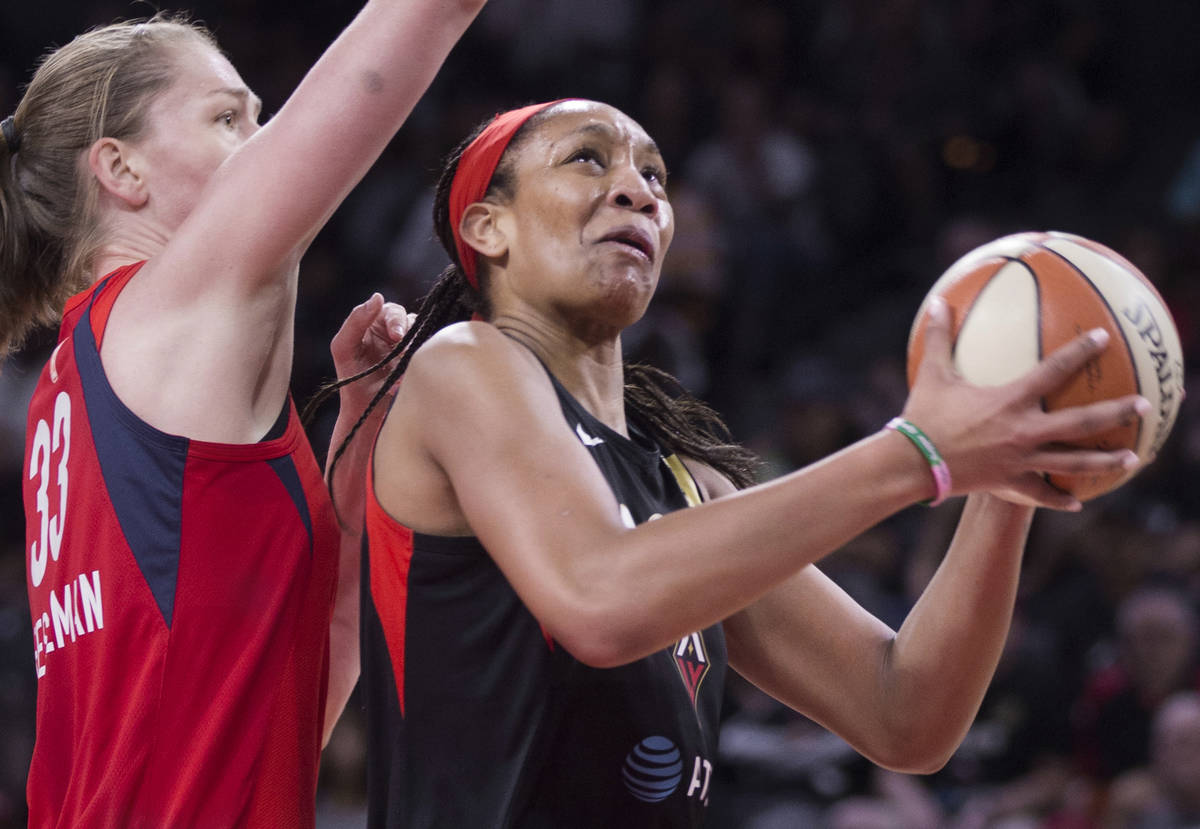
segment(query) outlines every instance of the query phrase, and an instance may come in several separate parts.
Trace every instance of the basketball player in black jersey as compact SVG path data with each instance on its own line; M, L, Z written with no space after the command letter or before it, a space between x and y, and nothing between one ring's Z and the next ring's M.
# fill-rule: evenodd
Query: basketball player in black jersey
M754 487L742 452L730 445L713 413L670 387L669 378L621 365L621 331L641 316L653 293L674 229L662 158L643 128L615 108L569 99L503 114L453 154L439 189L434 220L453 263L423 303L392 382L405 372L373 451L364 573L363 672L369 718L369 801L372 827L693 827L702 825L716 753L716 717L726 663L767 692L841 735L870 760L890 769L931 773L953 753L976 712L1006 638L1032 505L1077 510L1075 499L1047 485L1040 473L1113 469L1135 462L1131 454L1058 449L1055 443L1106 430L1146 405L1137 397L1047 415L1037 401L1074 374L1105 345L1103 337L1084 335L1008 387L971 388L952 371L946 313L934 315L926 358L904 411L953 475L937 477L906 435L885 428L815 465ZM814 562L881 520L922 499L970 494L956 535L937 574L897 632L871 616L814 567Z

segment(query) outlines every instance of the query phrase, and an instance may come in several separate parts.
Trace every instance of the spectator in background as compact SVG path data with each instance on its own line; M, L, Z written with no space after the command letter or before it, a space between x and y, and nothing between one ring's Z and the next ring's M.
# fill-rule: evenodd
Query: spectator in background
M1119 774L1147 763L1150 758L1151 724L1160 707L1171 694L1184 690L1200 690L1200 641L1196 610L1186 596L1173 589L1162 587L1139 588L1121 602L1116 613L1116 659L1112 664L1101 667L1088 678L1076 706L1075 753L1080 770L1103 786Z
M1167 698L1153 718L1149 764L1119 775L1114 781L1102 824L1105 829L1188 829L1200 825L1200 691L1180 691Z
M684 164L684 177L707 198L719 217L722 245L733 272L722 297L723 316L726 321L722 350L715 355L721 383L741 393L764 381L789 346L799 341L810 345L830 305L822 295L827 284L820 279L819 267L828 257L817 186L821 162L811 147L776 121L764 89L746 74L734 74L724 80L720 89L718 133L697 147Z

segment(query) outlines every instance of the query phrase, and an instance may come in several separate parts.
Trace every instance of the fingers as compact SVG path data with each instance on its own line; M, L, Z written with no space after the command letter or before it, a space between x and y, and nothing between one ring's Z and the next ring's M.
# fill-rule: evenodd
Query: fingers
M387 340L393 345L399 342L410 328L415 320L415 314L409 314L403 306L396 303L388 302L383 304L377 328L383 331Z
M340 358L348 358L361 343L384 303L383 296L379 293L374 293L371 297L351 310L331 342L330 348L336 362Z
M1131 425L1135 420L1149 413L1152 407L1147 399L1138 395L1131 395L1084 406L1077 406L1048 413L1044 416L1042 434L1045 442L1070 442L1079 441L1110 430Z
M1070 342L1055 350L1026 375L1029 390L1033 395L1040 397L1059 388L1071 377L1107 346L1110 336L1104 328L1096 328L1080 335Z
M1031 472L1023 476L1006 489L992 492L996 496L1015 503L1049 508L1062 511L1077 512L1082 509L1082 503L1072 495L1051 485L1043 476Z
M1048 449L1034 454L1030 459L1030 465L1043 473L1068 476L1094 475L1099 473L1129 471L1137 467L1141 461L1135 453L1126 449L1112 451L1069 449Z
M374 293L367 300L353 308L347 316L335 337L335 340L345 335L346 339L353 340L360 338L375 320L384 304L383 296L379 293Z

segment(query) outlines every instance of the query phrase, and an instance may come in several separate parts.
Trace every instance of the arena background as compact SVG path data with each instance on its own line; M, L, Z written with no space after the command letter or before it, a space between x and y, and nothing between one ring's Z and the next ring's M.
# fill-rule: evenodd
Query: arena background
M1176 313L1190 366L1196 366L1200 220L1199 5L1192 0L741 0L491 0L397 139L314 244L303 266L294 390L301 403L332 370L326 346L347 310L375 289L412 303L446 263L429 227L430 187L441 156L479 119L513 105L561 96L595 97L637 117L665 150L679 229L650 318L629 332L628 351L674 372L725 413L736 434L766 458L765 477L796 468L882 426L904 401L903 354L908 325L926 286L960 253L1003 232L1055 228L1088 235L1122 251L1157 283ZM1146 723L1154 708L1112 699L1114 680L1142 665L1117 638L1114 622L1127 597L1161 584L1171 591L1158 600L1200 607L1200 490L1193 484L1200 461L1200 428L1193 394L1161 459L1125 489L1090 504L1081 516L1039 514L1027 558L1013 637L975 729L944 771L923 779L882 773L851 753L844 743L733 681L711 818L714 827L991 825L998 803L1042 782L1018 826L1090 826L1113 801L1111 779L1148 761L1146 732L1105 726L1118 702L1119 723ZM0 826L24 825L23 784L32 744L35 685L24 573L20 490L25 404L52 333L46 331L3 367L0 382ZM353 12L356 3L198 0L189 8L211 27L270 115ZM954 503L935 510L910 509L826 560L825 569L880 617L897 626L940 555L958 510ZM0 4L0 115L9 114L41 50L93 25L154 11L146 4L89 0ZM354 700L323 762L321 827L361 826L362 728ZM1183 644L1184 681L1152 666L1142 684L1195 687L1195 638ZM314 446L323 449L333 411L313 428ZM339 148L312 147L313 165Z

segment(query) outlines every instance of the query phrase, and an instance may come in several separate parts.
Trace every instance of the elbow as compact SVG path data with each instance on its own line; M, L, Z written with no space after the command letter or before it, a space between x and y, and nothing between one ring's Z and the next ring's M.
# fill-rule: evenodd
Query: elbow
M629 657L623 649L612 643L597 641L587 641L568 644L564 643L564 647L575 659L591 668L604 669L615 668L629 663L637 659Z
M625 637L615 630L601 628L579 629L583 626L572 626L571 630L563 630L560 635L555 637L567 652L580 662L592 668L614 668L630 663L645 655L629 645Z
M553 584L557 589L541 594L550 601L540 604L539 620L545 632L575 659L590 667L603 669L623 666L646 656L664 645L665 638L656 635L662 626L662 619L655 616L644 599L633 597L627 581L615 576L611 567L601 571L575 572ZM599 553L594 559L611 561L611 557Z
M908 727L897 729L885 739L865 749L862 753L875 764L891 771L907 774L922 775L934 774L944 768L961 743L961 735L948 733L944 725L927 723L927 727Z
M931 775L941 771L949 760L953 753L911 751L906 753L884 758L872 759L875 764L890 771L912 775Z
M577 605L573 610L564 614L559 624L546 626L554 639L573 657L584 664L594 668L614 668L630 663L652 652L653 648L645 646L644 636L639 636L639 626L624 613L610 609L581 610Z

